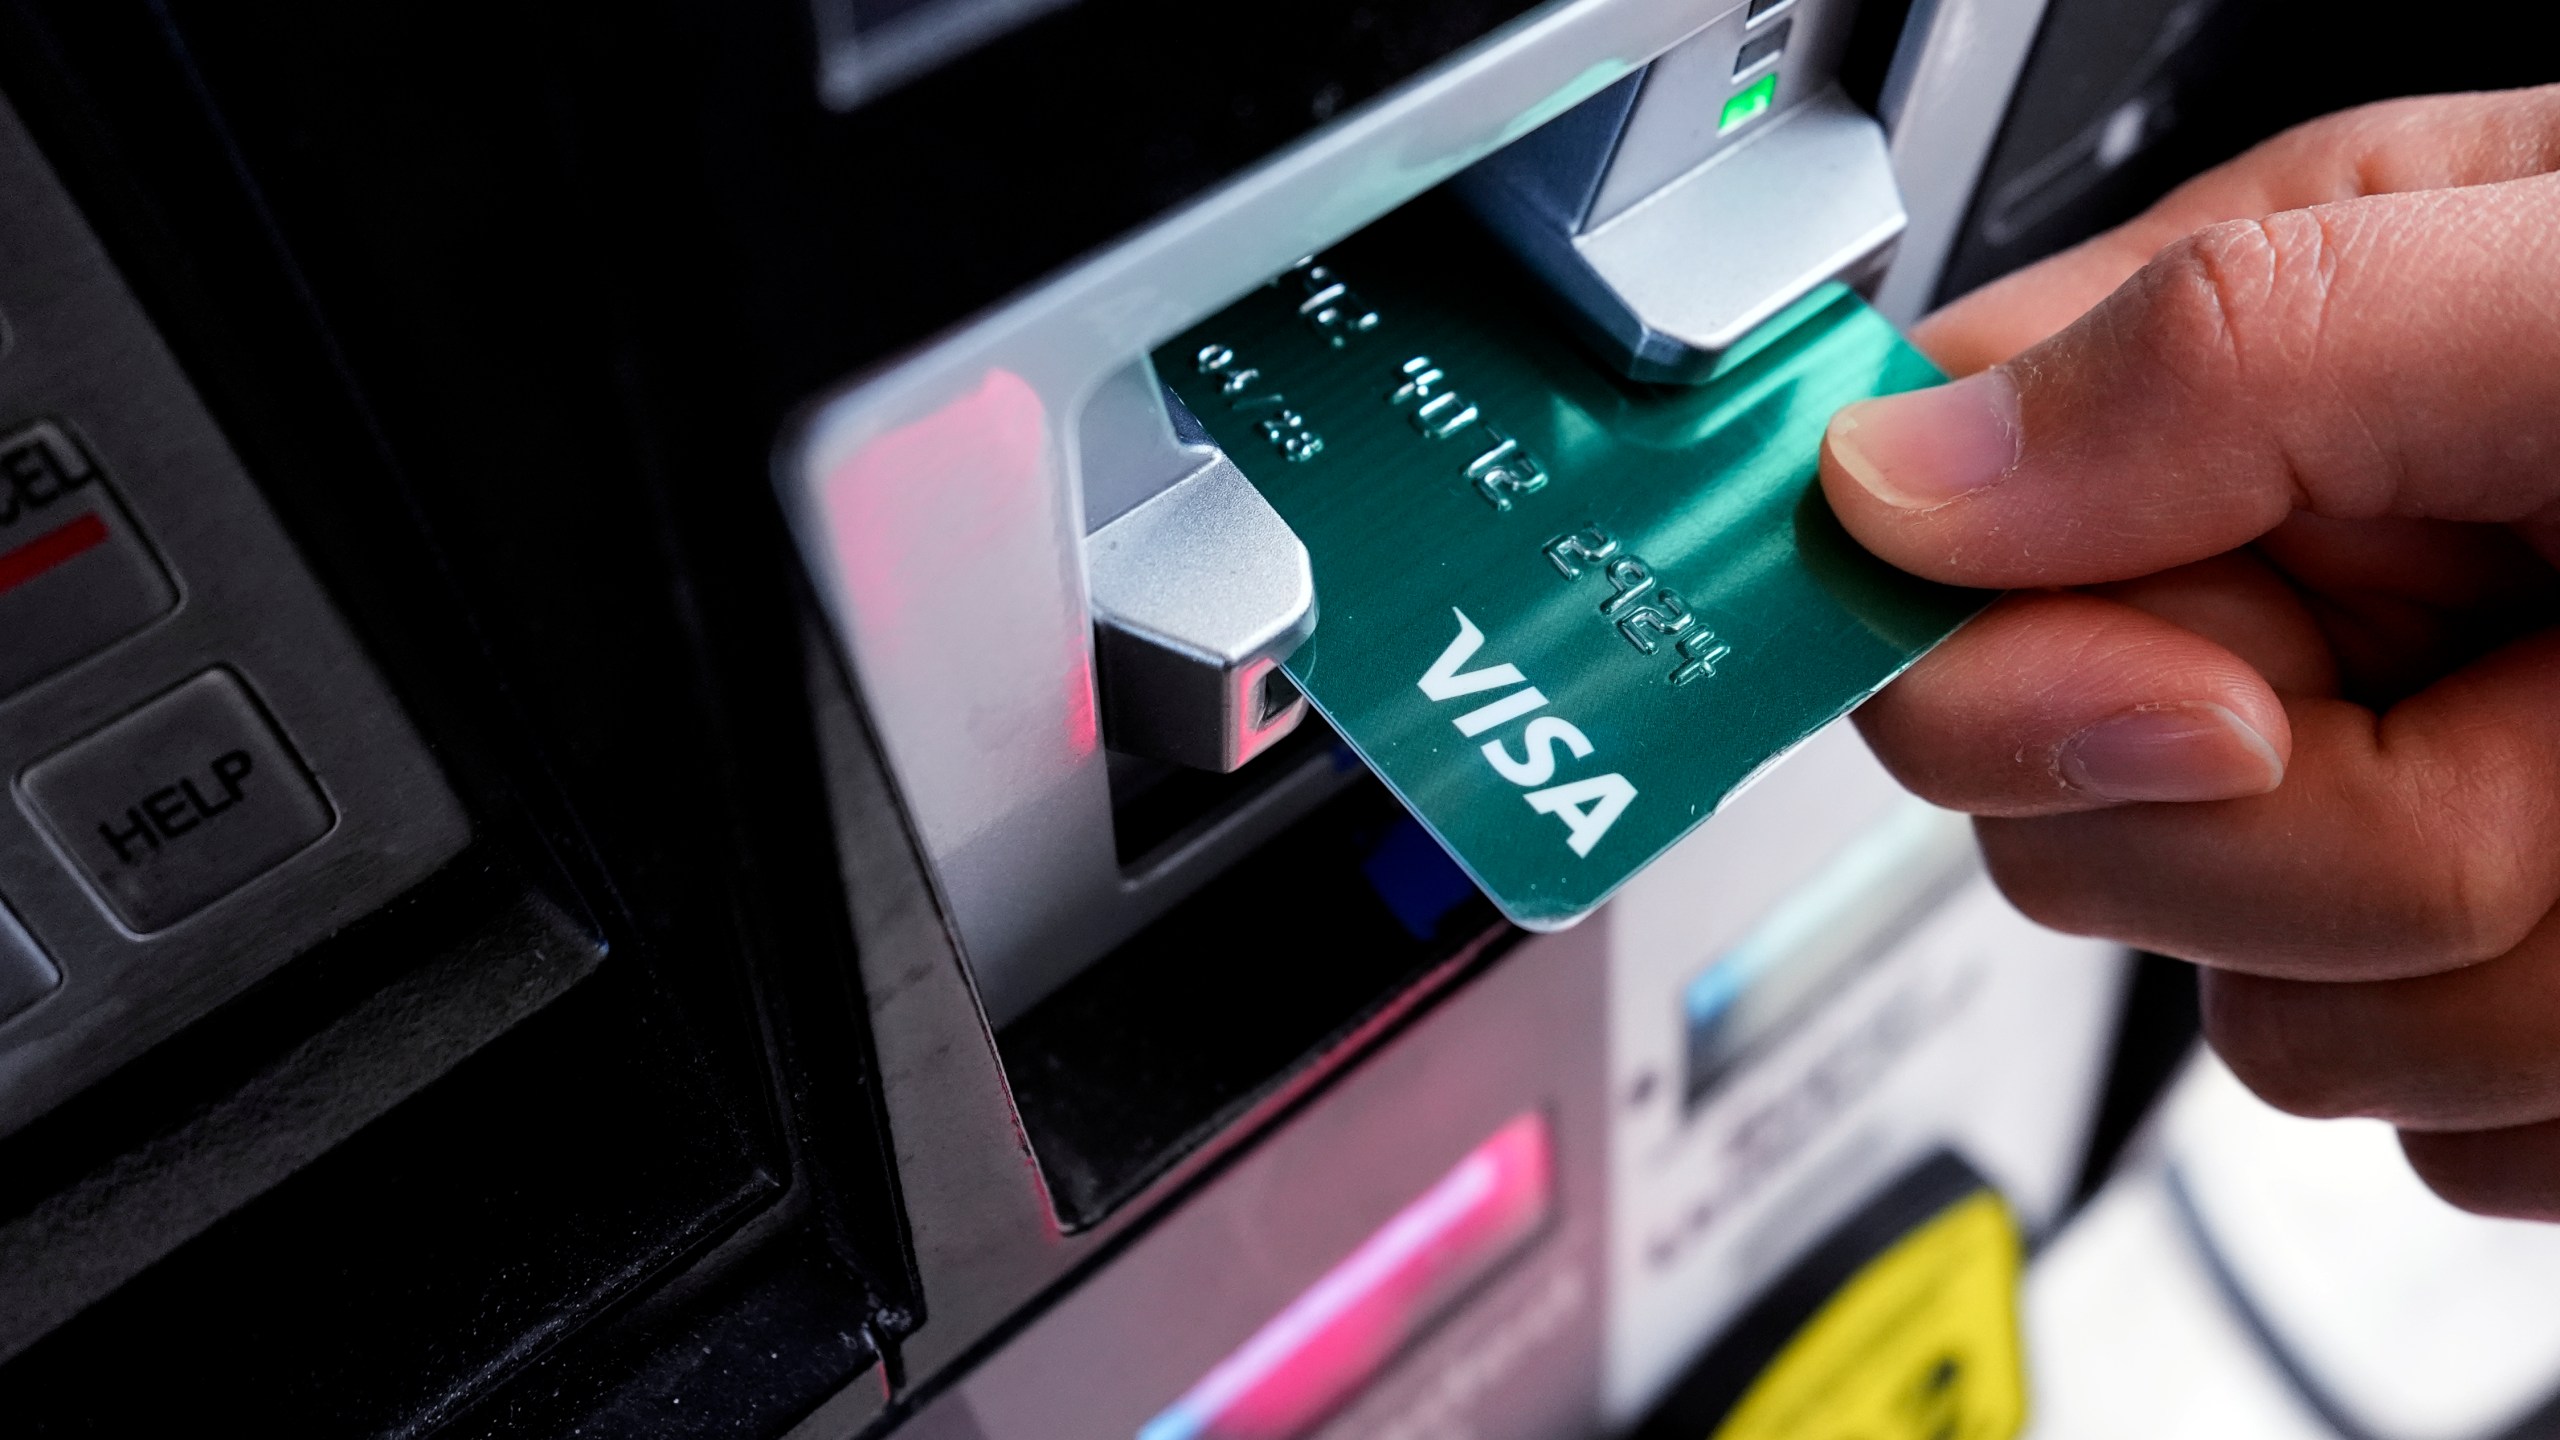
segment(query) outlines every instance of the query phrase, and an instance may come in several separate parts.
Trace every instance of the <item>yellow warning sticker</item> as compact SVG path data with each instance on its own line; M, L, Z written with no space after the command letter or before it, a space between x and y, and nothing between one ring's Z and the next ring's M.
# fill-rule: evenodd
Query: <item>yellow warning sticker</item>
M2016 1302L2021 1268L2021 1241L2013 1218L1996 1194L1979 1190L1903 1238L1855 1273L1782 1348L1710 1440L2011 1440L2025 1425L2026 1390Z

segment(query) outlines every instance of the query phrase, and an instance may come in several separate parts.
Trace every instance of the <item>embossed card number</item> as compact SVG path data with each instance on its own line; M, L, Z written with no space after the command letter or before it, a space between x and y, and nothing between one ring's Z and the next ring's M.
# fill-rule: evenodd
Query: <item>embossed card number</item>
M1821 431L1838 404L1939 378L1887 325L1846 290L1736 371L1703 388L1636 386L1614 376L1551 322L1527 283L1449 217L1399 215L1330 254L1304 261L1157 354L1163 377L1308 545L1324 620L1284 667L1310 699L1515 921L1540 930L1570 924L1708 815L1758 770L1866 696L1977 610L1988 596L1929 584L1885 567L1847 540L1811 486Z

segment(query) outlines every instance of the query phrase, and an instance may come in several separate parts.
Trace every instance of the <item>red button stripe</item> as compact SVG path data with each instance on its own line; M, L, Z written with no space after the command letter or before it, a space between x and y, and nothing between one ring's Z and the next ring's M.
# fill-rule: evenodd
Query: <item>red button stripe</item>
M35 579L107 541L111 535L105 522L95 512L78 517L0 555L0 594L4 594Z

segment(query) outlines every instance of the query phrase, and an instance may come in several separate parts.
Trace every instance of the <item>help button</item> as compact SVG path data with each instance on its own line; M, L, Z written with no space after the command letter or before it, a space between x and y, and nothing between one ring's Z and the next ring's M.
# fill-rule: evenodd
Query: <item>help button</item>
M248 883L328 833L333 813L241 680L228 669L211 669L32 767L22 778L23 794L38 819L129 930L145 933L165 928Z

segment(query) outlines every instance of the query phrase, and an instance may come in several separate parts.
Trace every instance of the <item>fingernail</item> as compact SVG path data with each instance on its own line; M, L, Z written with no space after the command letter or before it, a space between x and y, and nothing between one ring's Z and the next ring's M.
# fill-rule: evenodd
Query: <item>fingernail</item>
M2282 782L2284 764L2270 741L2235 712L2213 703L2189 703L2134 710L2095 724L2066 742L2059 754L2059 775L2072 788L2110 802L2195 802L2264 794Z
M1940 386L1877 398L1843 407L1831 421L1826 442L1843 470L1871 493L1899 509L1929 510L2003 479L2017 463L2020 451L2019 398L2015 383L2003 369L1996 368Z

